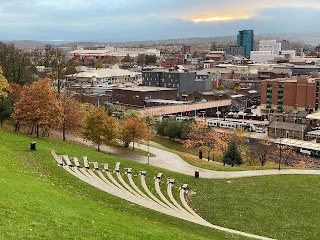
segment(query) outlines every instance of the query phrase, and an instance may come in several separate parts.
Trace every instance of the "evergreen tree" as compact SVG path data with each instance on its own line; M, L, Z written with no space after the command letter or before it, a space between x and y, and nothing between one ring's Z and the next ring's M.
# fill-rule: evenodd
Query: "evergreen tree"
M240 153L237 147L237 142L234 140L232 140L229 145L228 148L223 157L223 161L228 164L232 166L233 168L234 164L242 164L242 158Z

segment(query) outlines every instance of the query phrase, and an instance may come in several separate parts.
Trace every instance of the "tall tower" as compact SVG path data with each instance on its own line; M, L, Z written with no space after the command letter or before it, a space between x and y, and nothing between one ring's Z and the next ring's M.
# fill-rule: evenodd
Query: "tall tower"
M254 35L253 30L242 30L241 32L240 30L237 36L237 45L240 46L245 47L245 55L246 57L250 57L250 53L253 49L254 43Z

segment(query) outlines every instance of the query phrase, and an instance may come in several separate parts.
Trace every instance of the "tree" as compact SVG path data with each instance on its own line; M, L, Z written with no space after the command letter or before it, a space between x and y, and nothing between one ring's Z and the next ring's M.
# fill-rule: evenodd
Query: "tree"
M5 44L0 41L0 66L2 66L3 73L5 77L9 83L14 82L23 85L31 83L34 79L33 75L35 72L35 68L31 61L30 53L17 48L14 44Z
M261 164L261 166L264 166L265 163L270 155L271 155L272 151L272 145L269 141L265 140L256 140L256 143L253 144L252 153L253 156L256 156L259 160Z
M182 124L179 122L175 120L171 119L170 118L167 122L166 126L164 128L164 135L169 137L170 139L181 138L182 128Z
M149 135L148 131L149 131L147 124L145 122L141 121L137 118L130 118L125 121L122 128L122 132L120 138L124 143L127 148L132 141L133 145L133 151L134 149L134 143L140 140L147 140Z
M62 120L62 129L63 141L67 140L66 139L66 133L69 132L76 131L81 128L82 124L82 120L81 105L79 101L75 99L69 91L64 91L66 92L63 92L60 98L60 99L62 106L63 111Z
M85 139L91 141L97 145L97 150L100 151L100 144L104 144L112 146L116 145L116 140L118 136L118 129L119 129L117 120L113 117L108 116L105 111L104 107L100 107L96 108L92 108L86 113L84 117L83 124L82 133Z
M77 73L77 71L75 67L73 66L67 66L65 70L65 75L68 75Z
M189 134L188 135L188 139L184 141L183 140L183 145L188 148L192 148L197 150L199 151L199 158L201 158L200 156L202 156L202 150L203 152L206 147L206 143L207 141L206 137L208 132L209 132L210 128L209 126L203 123L193 123L191 126L191 130Z
M103 63L99 62L95 64L94 67L95 68L104 68L104 67Z
M137 64L142 65L146 63L146 55L144 54L139 54L136 61L137 61Z
M236 140L232 140L230 143L228 148L223 157L224 162L225 162L233 167L235 163L236 164L242 164L242 158L240 153L237 147L237 143Z
M1 68L0 66L0 98L7 98L8 96L9 88L9 84L7 80L3 74L2 66Z
M235 92L240 92L241 91L241 87L240 86L236 86L234 89Z
M105 64L114 64L118 62L116 58L117 57L112 56L108 56L102 60L102 63Z
M128 55L126 56L122 59L122 62L132 62L135 60Z
M13 111L13 101L12 96L7 96L9 97L5 98L0 97L0 124L2 125L4 121L10 117Z
M19 124L25 124L33 126L36 126L36 133L39 138L39 127L43 128L43 130L47 131L51 128L61 126L62 120L62 107L61 103L57 98L57 92L53 88L48 80L49 79L42 79L34 82L31 86L24 86L19 100L16 104L14 109L13 118L17 123L15 131L17 131ZM33 127L31 133L31 135L33 131Z
M124 113L123 111L122 119L125 120L132 118L140 118L140 114L137 110L131 109L125 109Z
M150 64L155 64L157 62L157 58L156 55L146 55L145 58L145 62L147 65Z

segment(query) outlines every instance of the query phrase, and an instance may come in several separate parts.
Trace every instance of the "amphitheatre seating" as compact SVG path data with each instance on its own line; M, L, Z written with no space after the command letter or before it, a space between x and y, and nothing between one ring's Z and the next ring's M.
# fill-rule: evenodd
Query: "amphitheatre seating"
M108 164L104 164L104 171L108 172L109 170Z
M94 163L94 168L95 170L99 170L99 166L98 162L94 162L93 165Z
M93 161L93 168L91 168L87 157L83 157L83 168L81 165L77 157L73 158L75 168L67 155L59 156L53 150L51 153L59 165L71 174L83 181L99 189L115 196L156 211L165 214L205 226L253 238L265 240L271 240L267 238L238 231L214 225L201 218L200 216L191 209L184 196L188 193L188 184L183 184L179 193L181 205L174 197L173 192L173 187L175 183L175 180L171 178L167 179L167 191L163 193L160 187L160 183L163 177L163 173L158 173L154 179L155 183L155 190L159 198L154 195L147 185L146 176L146 171L140 171L139 174L142 188L141 190L135 182L140 179L134 179L132 167L126 170L128 183L123 178L121 174L120 162L117 162L114 169L114 173L111 172L107 163L103 165L103 170L100 170L99 163ZM117 179L112 175L116 173Z
M84 163L84 167L87 169L91 168L90 167L87 156L84 156L83 159Z
M67 165L70 167L74 166L73 165L68 156L67 155L63 155L62 158L66 164Z
M81 166L79 161L77 157L74 157L73 160L76 167L80 168Z
M120 172L120 162L117 162L115 167L115 171L118 172Z
M54 150L52 150L51 153L59 165L62 166L64 165L64 163L61 156L58 156Z

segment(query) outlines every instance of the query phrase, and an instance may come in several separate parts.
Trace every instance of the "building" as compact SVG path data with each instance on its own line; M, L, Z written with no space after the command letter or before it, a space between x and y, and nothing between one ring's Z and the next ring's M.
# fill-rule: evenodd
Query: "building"
M118 104L133 107L146 107L151 105L162 104L166 104L175 103L176 98L177 94L177 89L172 88L152 87L126 87L122 88L112 88L112 101L114 104Z
M294 123L282 122L272 121L268 127L268 136L276 138L289 138L294 139L305 140L306 133L311 130L311 126L308 124L302 124Z
M101 87L106 85L137 81L141 78L141 73L131 71L122 69L120 69L118 65L115 65L111 68L106 68L98 69L92 68L85 71L80 72L66 76L67 78L68 85L87 85Z
M224 51L210 51L209 53L205 55L205 59L207 60L222 61L222 62L226 60L226 52Z
M273 54L278 54L280 53L282 49L281 46L281 42L277 42L277 40L260 40L259 43L259 51L270 51L272 55Z
M280 41L281 45L281 49L284 50L289 50L289 41L287 40L284 40Z
M181 49L181 53L184 54L193 54L196 50L196 49L195 45L183 45Z
M229 55L236 56L245 56L245 47L243 46L230 46L227 50L227 52Z
M205 73L198 73L194 71L190 71L190 72L186 70L182 72L178 71L158 70L153 71L146 71L142 73L142 85L145 86L161 87L172 88L177 88L177 98L179 98L181 93L185 92L202 91L209 91L212 89L213 75L207 72Z
M271 110L275 110L279 112L288 112L294 109L298 110L303 111L307 109L310 111L318 111L319 101L318 102L319 93L320 79L311 78L307 77L293 77L287 78L273 79L262 81L261 88L261 110L267 112Z
M270 51L251 51L250 54L250 59L252 62L259 63L265 63L270 62L275 60L275 59L278 55L273 53Z
M250 52L254 50L254 34L253 30L244 30L239 32L237 36L237 46L240 46L245 47L245 56L248 57L250 56Z

